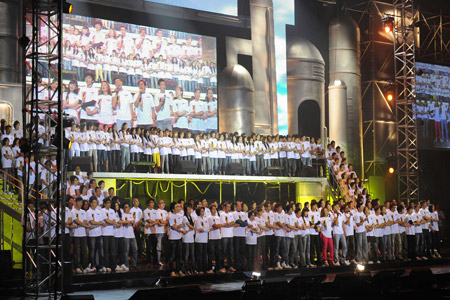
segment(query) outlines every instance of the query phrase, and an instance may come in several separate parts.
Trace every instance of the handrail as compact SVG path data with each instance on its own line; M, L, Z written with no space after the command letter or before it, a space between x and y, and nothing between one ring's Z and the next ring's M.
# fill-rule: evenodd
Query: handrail
M4 211L6 213L14 219L20 222L21 222L21 213L14 209L4 203L0 202L0 210Z

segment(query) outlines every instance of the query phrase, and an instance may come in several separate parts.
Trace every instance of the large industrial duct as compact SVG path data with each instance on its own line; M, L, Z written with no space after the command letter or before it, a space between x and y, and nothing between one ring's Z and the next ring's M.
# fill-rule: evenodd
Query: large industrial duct
M18 39L22 21L21 12L21 6L23 1L15 0L4 0L0 2L0 118L4 118L9 122L13 120L22 120L21 114L22 112L22 101L21 68L21 52L18 46Z
M222 72L219 78L219 99L222 99L219 102L219 131L224 132L236 132L250 134L255 131L255 108L254 93L255 91L253 81L250 74L243 66L237 64L235 65L226 67Z
M272 0L250 0L251 33L252 45L253 76L255 89L255 101L258 108L256 112L255 121L255 129L257 133L266 134L278 134L277 99L275 61L274 31L273 10L273 5Z
M340 146L342 151L348 152L348 145L347 102L347 88L344 82L340 80L336 80L330 84L328 88L329 126L329 134L336 143L336 144Z
M318 49L310 42L302 38L294 37L288 37L287 42L287 76L288 98L288 131L290 135L297 134L324 138L323 134L325 125L325 63ZM303 121L307 121L305 126Z
M330 83L340 80L346 83L347 91L347 129L348 153L346 154L350 162L354 165L358 175L363 176L363 143L362 120L361 85L360 56L360 33L358 25L348 16L344 15L340 15L333 20L329 26L329 59L330 63L329 68ZM331 134L329 138L334 139ZM330 114L335 113L330 111ZM341 114L341 112L336 113Z

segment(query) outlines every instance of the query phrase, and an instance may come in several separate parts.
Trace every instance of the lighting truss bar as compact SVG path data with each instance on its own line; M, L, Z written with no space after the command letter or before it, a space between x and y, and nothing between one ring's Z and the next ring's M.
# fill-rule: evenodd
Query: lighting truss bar
M64 179L62 138L56 147L51 146L57 134L63 132L62 99L61 83L55 90L49 93L49 99L41 98L43 87L41 82L51 83L55 81L62 83L62 0L24 0L23 35L28 37L31 41L25 47L23 53L23 124L30 124L29 130L24 125L24 137L28 140L31 150L25 157L27 166L24 178L24 203L33 203L35 208L33 212L24 206L24 229L23 246L23 265L25 293L37 299L42 296L54 297L56 299L61 290L63 280L62 275L61 261L62 253L60 230L64 230L64 211L59 209L65 191L63 185ZM55 179L55 184L51 187L39 187L41 176ZM41 166L40 159L49 155L56 155L56 162L48 163ZM42 142L42 134L49 134L48 145ZM30 166L32 155L36 164L34 170ZM26 82L27 74L31 77L31 84ZM47 210L39 209L43 203L47 206ZM36 179L30 187L32 176ZM43 228L37 224L44 224ZM27 227L32 228L28 232Z
M394 26L393 30L394 38L394 52L396 95L396 103L395 107L396 111L397 131L398 186L399 200L407 202L419 200L419 185L417 131L416 122L414 118L413 104L415 103L416 99L415 58L415 51L414 28L415 23L414 16L413 0L394 0Z

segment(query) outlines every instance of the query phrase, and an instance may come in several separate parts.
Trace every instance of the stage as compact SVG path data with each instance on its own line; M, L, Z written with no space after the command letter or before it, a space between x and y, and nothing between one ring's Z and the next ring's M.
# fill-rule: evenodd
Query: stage
M238 198L254 199L256 201L267 199L277 199L277 201L288 200L299 202L309 201L313 199L326 199L328 194L328 183L326 177L298 177L264 176L220 175L176 174L145 173L94 172L94 177L98 182L101 180L105 181L105 188L114 187L118 192L118 196L127 199L144 195L155 198L160 196L171 202L181 199L197 198L216 199L221 203L225 201L234 201Z
M292 299L292 295L296 295L296 299L305 298L315 298L319 299L332 296L336 298L351 298L362 290L365 294L365 298L395 294L403 296L408 295L418 296L425 292L432 298L438 298L448 295L448 285L450 277L450 259L405 262L401 261L370 265L366 265L364 270L357 270L356 265L337 267L329 267L307 268L273 271L261 271L261 281L255 280L251 281L252 272L243 272L171 278L168 271L146 270L140 270L126 273L74 275L70 295L94 295L95 299L123 299L127 298L140 299L164 295L169 299L186 299L191 295L202 299L240 297L257 292L264 295L263 299L274 297L278 299Z

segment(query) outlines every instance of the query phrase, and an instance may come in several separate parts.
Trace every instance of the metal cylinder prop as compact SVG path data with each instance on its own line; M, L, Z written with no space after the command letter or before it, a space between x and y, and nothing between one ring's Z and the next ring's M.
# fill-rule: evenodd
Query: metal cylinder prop
M238 64L226 67L222 72L219 78L219 111L219 130L222 132L237 132L250 134L255 131L255 116L254 85L250 73L242 66Z
M344 82L340 80L336 80L330 84L328 88L329 117L329 133L331 138L335 140L336 144L341 146L341 150L348 154L348 150L347 111L347 88Z
M347 116L347 132L348 152L346 155L355 168L358 174L363 174L363 141L362 118L361 87L360 54L360 31L358 26L355 21L348 16L341 15L332 20L329 26L329 58L330 64L329 69L330 83L339 80L345 82L347 89L347 105L345 113ZM331 139L336 139L333 135L329 134ZM339 114L344 114L343 112L332 112Z
M288 98L288 131L290 135L295 134L299 134L323 138L325 122L325 63L318 49L310 42L302 38L296 37L289 37L287 41L287 76ZM316 135L309 134L307 130L300 132L302 108L307 101L308 107L315 106L318 108L312 109L318 114L312 120L314 131Z

